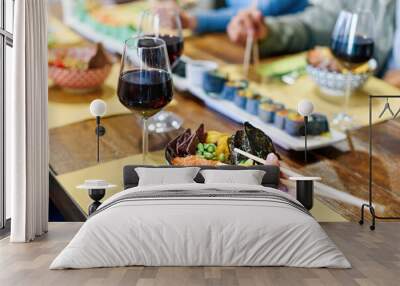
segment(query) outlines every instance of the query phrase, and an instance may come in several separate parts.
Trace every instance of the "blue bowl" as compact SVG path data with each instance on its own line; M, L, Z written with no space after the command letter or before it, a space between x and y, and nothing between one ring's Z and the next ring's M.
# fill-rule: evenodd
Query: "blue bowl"
M209 72L205 74L204 73L203 86L203 90L208 93L214 93L219 94L223 91L225 84L228 80L226 78L214 72Z

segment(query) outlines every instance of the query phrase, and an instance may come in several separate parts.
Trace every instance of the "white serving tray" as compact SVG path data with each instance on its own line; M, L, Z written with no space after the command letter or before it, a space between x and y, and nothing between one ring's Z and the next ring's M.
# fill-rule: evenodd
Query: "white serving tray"
M108 36L104 34L100 33L85 23L78 20L74 14L74 9L75 5L74 1L65 0L62 1L63 9L63 22L84 37L94 42L98 42L102 43L105 48L110 52L122 54L124 46L124 42L121 42L112 37Z
M274 143L287 150L304 151L304 137L298 137L292 136L283 131L272 124L268 124L262 121L257 117L236 106L234 103L226 100L213 97L206 94L201 87L192 85L184 78L174 75L173 78L174 84L177 89L190 92L194 96L202 100L210 108L239 123L249 122L256 127L260 129L271 138ZM344 133L331 129L330 136L308 136L308 149L311 150L329 146L347 139Z

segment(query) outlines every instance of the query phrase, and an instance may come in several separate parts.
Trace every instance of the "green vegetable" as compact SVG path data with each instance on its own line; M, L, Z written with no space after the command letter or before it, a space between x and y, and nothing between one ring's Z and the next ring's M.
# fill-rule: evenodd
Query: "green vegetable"
M197 150L200 152L203 152L204 150L204 145L201 143L200 142L197 146Z
M213 158L214 155L213 154L208 152L204 152L204 157L209 160Z
M254 165L254 161L250 159L246 160L241 161L239 165L242 166L252 166Z
M218 159L220 162L224 162L225 160L225 154L223 153L221 153L218 158Z
M208 152L213 153L215 152L216 148L215 144L209 144L208 148L207 149Z

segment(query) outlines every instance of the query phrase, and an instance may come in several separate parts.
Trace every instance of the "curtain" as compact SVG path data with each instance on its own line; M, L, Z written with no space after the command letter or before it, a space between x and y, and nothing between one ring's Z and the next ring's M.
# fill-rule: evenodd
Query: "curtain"
M47 82L47 5L46 0L17 0L15 4L14 35L12 87L13 92L6 100L6 187L11 189L11 231L10 242L28 242L48 231L48 141L47 118L48 87Z

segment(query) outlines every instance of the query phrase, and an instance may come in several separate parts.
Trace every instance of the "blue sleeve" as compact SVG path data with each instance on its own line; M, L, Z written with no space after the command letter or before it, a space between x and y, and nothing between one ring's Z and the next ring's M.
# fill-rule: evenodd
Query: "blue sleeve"
M230 7L199 12L194 15L197 20L197 26L196 31L197 33L216 32L224 32L231 19L236 15L239 10L249 7L248 1L240 0L232 0L227 2ZM308 0L266 0L262 1L259 1L259 8L262 12L264 16L274 16L294 13L302 11L308 6Z
M224 32L231 19L236 15L238 9L232 8L222 8L215 10L211 10L199 12L194 15L197 20L197 24L196 31L197 33L218 32Z
M303 11L308 5L308 0L269 0L265 1L260 1L259 6L264 16L276 16L288 14L291 14Z

